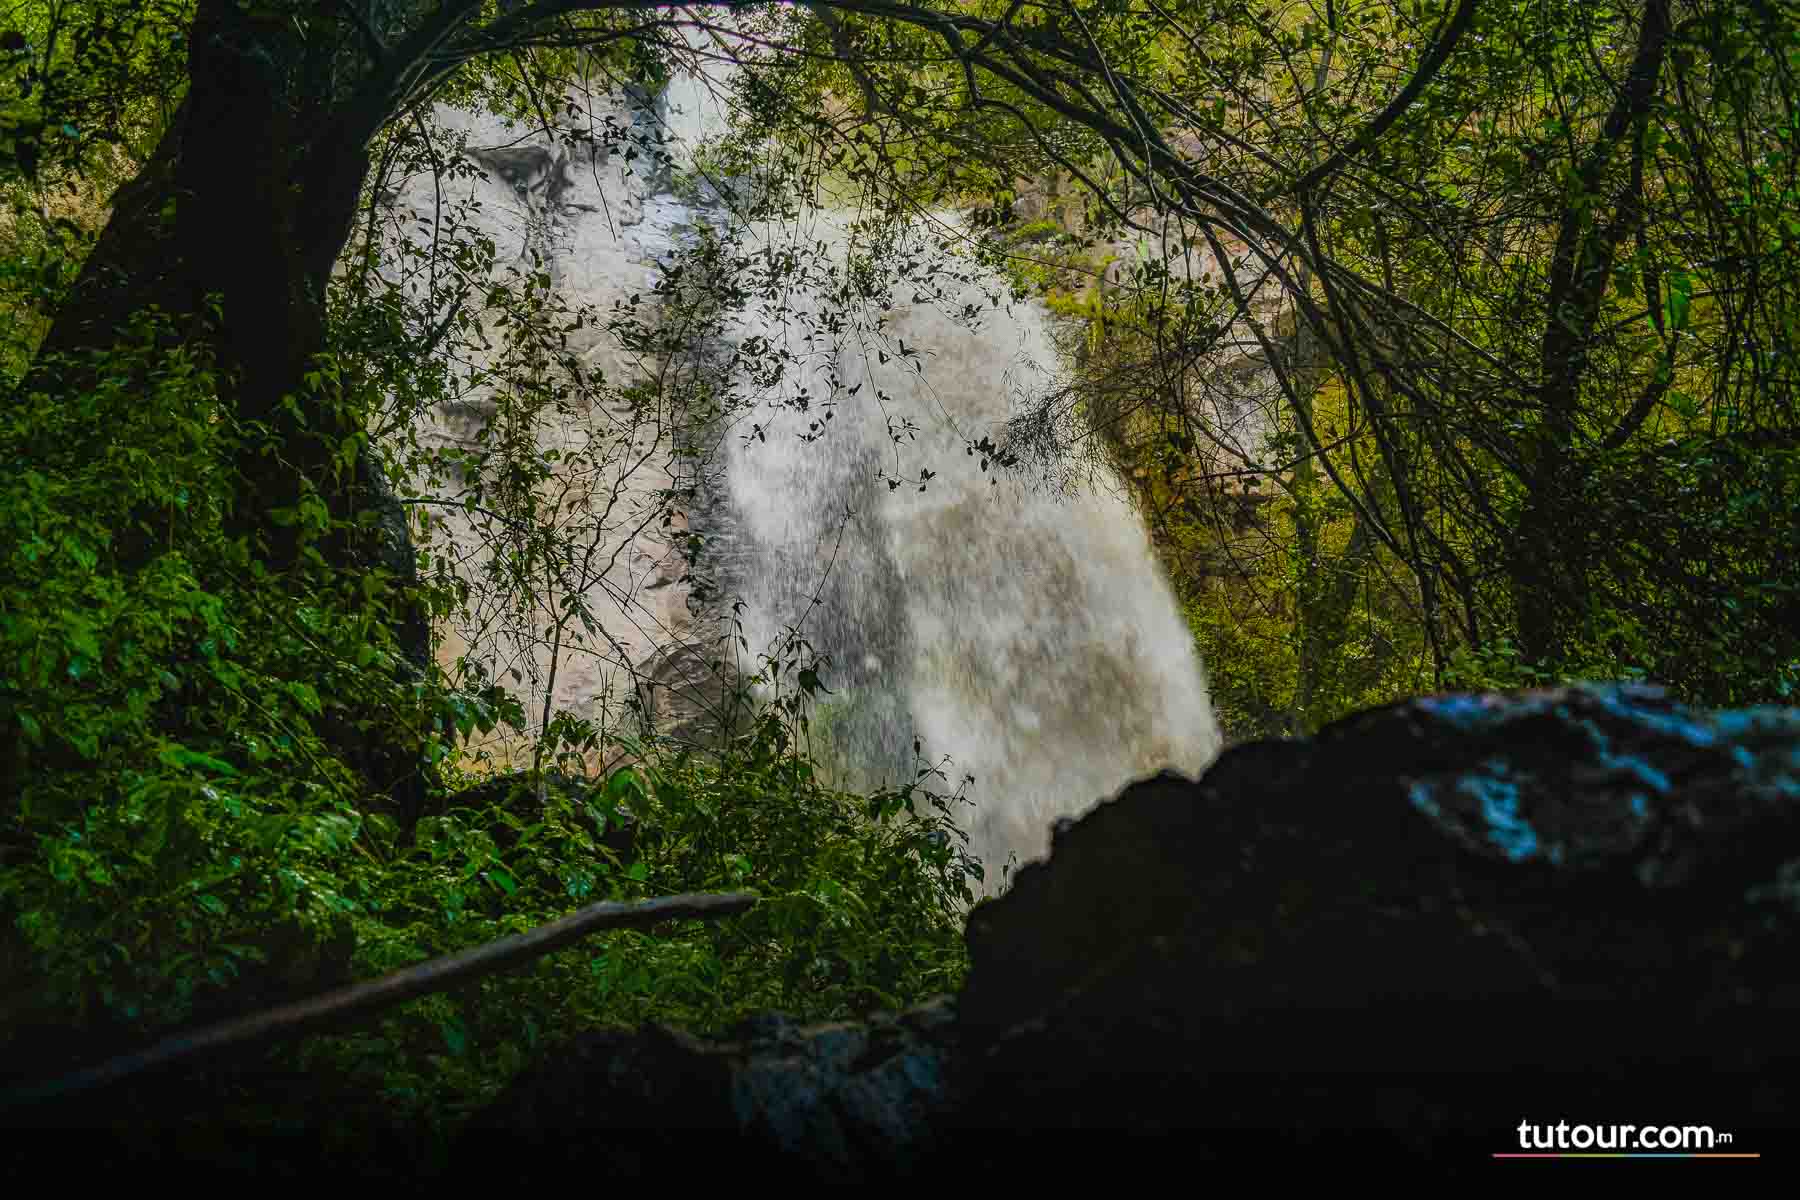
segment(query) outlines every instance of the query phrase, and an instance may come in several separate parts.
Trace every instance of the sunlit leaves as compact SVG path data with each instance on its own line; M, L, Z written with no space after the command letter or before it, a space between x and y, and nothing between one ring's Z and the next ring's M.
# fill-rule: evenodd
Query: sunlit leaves
M1664 321L1671 331L1680 331L1686 326L1692 294L1692 278L1684 271L1677 271L1670 276L1665 300Z

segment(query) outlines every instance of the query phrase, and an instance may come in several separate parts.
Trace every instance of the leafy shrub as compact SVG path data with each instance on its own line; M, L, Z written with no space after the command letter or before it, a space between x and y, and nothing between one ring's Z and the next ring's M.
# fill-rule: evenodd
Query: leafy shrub
M448 806L465 779L454 766L457 742L521 716L517 701L492 686L465 692L403 670L391 630L391 582L378 571L333 569L316 555L289 576L270 576L229 531L238 430L208 369L147 318L129 346L79 372L90 385L24 397L0 415L0 557L0 725L4 730L4 805L0 809L0 1038L15 1061L65 1066L92 1056L88 1046L142 1040L189 1021L218 1017L516 934L596 900L752 888L765 899L740 919L601 935L516 973L410 1003L366 1029L281 1049L276 1057L320 1080L313 1097L252 1096L243 1108L353 1127L381 1112L438 1130L494 1092L546 1040L594 1023L656 1019L716 1030L768 1006L809 1018L845 1016L955 988L964 965L959 926L970 868L929 771L903 790L862 797L826 788L791 736L805 711L796 699L769 706L747 734L705 758L652 742L604 781L491 792L481 805ZM365 745L414 745L443 778L412 826L366 769ZM49 1029L69 1052L25 1055L27 1032ZM309 537L333 535L316 505ZM629 854L611 835L631 823Z
M324 580L270 580L224 530L233 424L222 416L210 370L185 350L167 348L166 330L147 318L130 344L80 373L93 384L55 396L38 393L8 407L0 440L9 468L0 484L0 550L7 564L0 592L0 722L7 730L6 808L0 819L0 908L7 920L8 983L0 1013L9 1023L27 1012L146 1028L187 1017L200 994L226 987L250 964L300 971L359 909L343 871L356 858L366 786L327 743L320 729L349 705L378 698L394 716L410 701L396 693L379 580L351 608Z
M695 891L754 890L763 900L741 918L599 934L513 974L412 1003L387 1016L369 1033L315 1039L299 1052L309 1068L343 1075L368 1107L350 1121L405 1113L409 1124L444 1126L487 1100L545 1043L595 1025L660 1021L702 1031L722 1031L752 1013L776 1008L806 1019L843 1018L901 1006L958 986L966 963L960 933L969 875L944 800L921 784L866 798L822 787L812 762L792 751L781 722L771 717L716 755L701 756L653 744L639 747L639 761L591 785L561 781L540 799L526 777L509 799L427 818L411 848L378 839L379 868L365 869L381 907L358 918L356 972L374 974L520 932L602 899L626 900ZM629 854L608 849L606 834L626 821L636 830Z

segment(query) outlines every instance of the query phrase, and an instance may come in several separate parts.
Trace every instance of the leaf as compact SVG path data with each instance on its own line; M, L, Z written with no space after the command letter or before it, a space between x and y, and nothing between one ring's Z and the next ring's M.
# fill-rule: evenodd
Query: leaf
M92 571L97 564L98 558L94 551L79 541L72 539L63 542L62 547L83 571Z
M1686 272L1676 271L1670 275L1668 294L1665 298L1665 319L1671 329L1679 330L1685 326L1690 304L1692 283L1691 278Z
M249 824L249 831L251 844L262 850L273 850L297 823L297 818L288 814L267 814L253 819Z
M238 774L236 768L229 763L209 755L178 745L169 745L159 751L158 759L166 765L183 768L201 768L222 774L234 776Z
M630 767L622 767L615 771L608 778L602 793L603 798L609 811L616 808L621 803L627 803L642 796L644 792L643 784L637 773Z

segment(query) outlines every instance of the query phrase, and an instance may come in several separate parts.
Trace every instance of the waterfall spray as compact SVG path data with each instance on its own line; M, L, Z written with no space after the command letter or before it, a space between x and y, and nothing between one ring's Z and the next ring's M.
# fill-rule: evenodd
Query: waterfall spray
M734 336L780 343L791 365L743 434L732 440L727 474L733 525L731 585L747 599L751 642L768 644L793 627L832 662L834 695L821 707L828 765L846 785L865 788L912 777L914 742L974 778L965 824L992 891L1009 860L1041 857L1055 819L1079 813L1132 778L1169 766L1196 775L1218 750L1219 734L1189 634L1138 518L1113 479L1075 495L1054 495L1002 473L990 450L1009 415L1056 379L1046 313L1036 303L993 304L994 282L954 253L956 227L940 214L941 243L922 222L887 232L882 254L934 263L931 278L969 281L891 308L873 323L831 318L817 293L789 293L779 326L753 312L742 313ZM819 252L840 270L852 255L845 214L826 212L803 227L763 233Z
M844 304L857 253L871 248L847 211L812 211L797 222L742 231L765 252L809 255L820 272L726 312L717 335L726 347L785 362L778 380L724 380L752 403L721 429L724 476L701 532L717 547L723 603L741 598L745 639L762 651L794 629L830 661L825 702L816 715L826 766L842 785L865 788L911 780L919 755L974 778L962 820L993 892L1008 861L1041 857L1056 819L1077 814L1134 778L1168 766L1197 774L1218 751L1219 735L1191 638L1138 517L1113 479L1075 495L1049 494L1003 474L991 450L1019 400L1055 383L1048 315L1036 303L996 303L1001 285L958 250L954 217L942 214L886 229L876 248L886 269L909 255L925 266L918 285ZM470 132L470 144L508 145L509 162L544 164L466 185L497 243L543 254L556 289L570 303L604 311L647 290L687 228L723 218L677 200L667 179L523 152L536 135L441 112ZM600 560L615 563L605 578L581 582L603 652L568 653L539 628L520 657L555 706L616 720L621 677L649 675L674 641L695 646L710 616L692 614L674 545L683 528L658 534L636 518L679 471L670 457L636 457L614 491L632 503ZM656 119L690 145L726 124L699 80L678 76L661 99ZM596 370L624 376L643 366L591 330L580 352ZM571 446L597 446L609 415L597 410ZM424 210L433 183L414 181L395 204ZM440 414L434 437L465 436L455 417ZM451 539L471 535L451 514Z

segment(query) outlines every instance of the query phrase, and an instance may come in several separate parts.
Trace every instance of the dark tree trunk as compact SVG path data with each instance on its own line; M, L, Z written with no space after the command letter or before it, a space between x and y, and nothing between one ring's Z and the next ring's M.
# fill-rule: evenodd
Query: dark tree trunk
M307 373L325 346L324 303L328 274L350 226L367 162L363 147L334 145L335 125L314 128L310 145L299 123L315 121L330 98L302 93L298 66L303 48L288 26L249 17L229 0L208 0L201 5L191 40L191 122L183 142L178 180L177 235L190 271L188 306L198 311L210 293L223 300L215 341L220 364L234 376L239 420L265 424L273 435L271 452L246 451L238 463L243 485L236 519L241 532L267 537L269 566L280 571L294 566L298 552L297 526L273 520L274 510L294 507L310 484L337 520L354 519L360 438L366 418L356 399L306 382ZM331 556L343 562L356 548L343 542ZM330 31L320 21L310 33L316 39Z
M1533 664L1554 664L1566 653L1587 612L1590 590L1584 551L1586 530L1576 502L1564 489L1575 482L1572 465L1546 466L1531 488L1514 535L1514 547L1508 567L1512 588L1521 657ZM1566 463L1567 455L1557 456Z
M55 358L111 346L132 315L153 304L167 311L178 311L178 298L187 292L185 267L176 248L171 203L174 196L182 143L189 123L190 103L184 99L151 157L135 177L117 189L113 197L110 217L62 306L58 310L23 383L23 389L62 387L51 370Z
M1550 663L1564 653L1590 607L1588 522L1579 507L1584 478L1576 440L1581 436L1581 387L1590 370L1589 352L1612 275L1617 248L1642 222L1642 136L1655 102L1670 33L1668 0L1646 0L1632 65L1599 134L1578 165L1579 195L1565 209L1550 267L1546 325L1541 346L1541 425L1526 453L1526 501L1516 535L1511 571L1521 649L1528 660ZM1633 144L1633 170L1607 206L1596 205L1628 136Z
M154 306L173 319L175 337L207 349L224 377L223 394L242 421L264 424L272 435L271 453L246 453L237 465L244 476L235 518L238 531L264 541L270 568L283 572L296 564L299 548L293 524L275 524L270 512L295 505L310 484L339 519L353 517L359 475L356 441L365 425L357 400L305 382L315 358L325 349L325 284L351 226L367 166L366 135L333 118L331 96L309 93L299 60L335 33L328 21L310 23L304 45L290 23L245 12L232 0L201 0L190 36L190 90L149 163L116 193L109 221L39 350L24 387L63 390L81 385L81 354L114 346L132 315ZM361 548L344 541L328 549L328 557L347 564Z
M86 385L84 356L119 345L132 315L154 306L172 319L171 336L209 353L220 377L220 397L242 422L267 430L237 455L238 486L229 527L275 575L289 574L300 564L304 544L290 511L313 492L340 527L317 546L330 565L350 571L383 565L401 578L403 598L393 623L412 673L428 665L428 628L408 585L414 581L411 542L397 503L363 449L367 397L341 394L327 373L308 384L319 355L326 349L325 294L329 274L351 228L368 164L366 144L374 129L342 117L316 64L330 61L337 29L329 19L311 19L303 37L282 14L256 15L232 0L200 0L189 40L190 89L161 142L139 174L117 191L108 223L41 347L23 388L61 394ZM340 747L407 810L417 806L416 747ZM130 572L155 554L157 540L122 530L115 546L118 567Z

